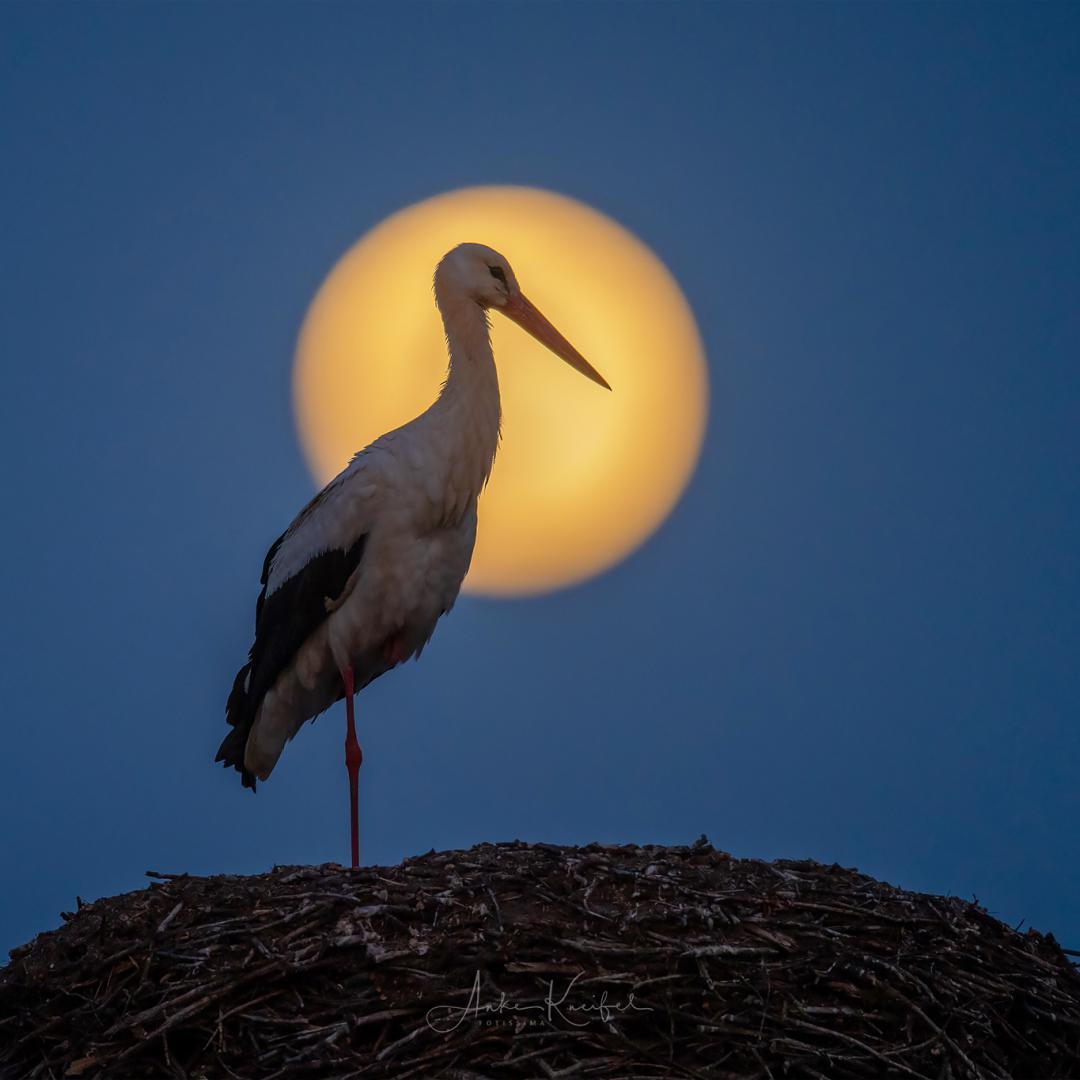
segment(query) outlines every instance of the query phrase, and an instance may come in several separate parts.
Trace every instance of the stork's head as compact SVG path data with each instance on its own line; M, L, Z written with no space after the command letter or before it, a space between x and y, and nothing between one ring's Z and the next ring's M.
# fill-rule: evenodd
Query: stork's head
M447 303L464 299L474 302L484 309L494 309L510 318L571 366L598 384L610 390L610 386L602 377L523 294L508 260L492 248L476 243L462 243L446 254L436 269L434 283L437 301L442 308Z

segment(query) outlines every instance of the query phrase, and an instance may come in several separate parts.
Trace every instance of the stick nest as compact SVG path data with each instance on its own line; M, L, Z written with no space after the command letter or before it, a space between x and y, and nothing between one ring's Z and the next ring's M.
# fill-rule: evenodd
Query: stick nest
M15 951L0 975L0 1075L7 1077L443 1077L464 1080L511 1077L910 1078L937 1080L1080 1077L1080 977L1051 936L1014 931L971 902L902 891L852 870L805 861L736 860L703 840L691 847L566 847L512 843L424 855L391 868L291 867L254 877L157 874L148 889L82 906L62 927Z

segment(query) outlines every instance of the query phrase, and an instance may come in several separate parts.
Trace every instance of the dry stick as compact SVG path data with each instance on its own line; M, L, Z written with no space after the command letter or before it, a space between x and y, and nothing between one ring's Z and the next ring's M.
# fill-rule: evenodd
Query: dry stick
M881 1053L862 1041L852 1036L842 1032L816 1025L808 1021L801 1021L790 1017L786 1022L805 1029L840 1040L855 1046L891 1067L899 1068L904 1072L921 1080L935 1080L899 1062L892 1062Z
M942 1028L938 1025L916 1004L900 991L891 985L879 983L880 987L885 993L895 997L913 1012L939 1036L943 1042L953 1050L973 1073L978 1076L979 1070L967 1055ZM1010 1080L1008 1074L1000 1074L1002 1080Z

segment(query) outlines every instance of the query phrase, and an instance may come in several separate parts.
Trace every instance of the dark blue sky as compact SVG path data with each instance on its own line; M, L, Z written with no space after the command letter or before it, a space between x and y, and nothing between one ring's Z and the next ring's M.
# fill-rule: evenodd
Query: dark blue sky
M1080 10L1050 5L164 5L107 4L0 7L0 91L4 480L0 864L11 878L0 906L0 947L13 947L83 899L141 886L144 870L256 872L278 863L343 860L348 852L340 708L305 730L255 798L213 762L229 683L248 646L262 554L312 491L293 431L289 379L295 333L311 295L340 252L393 209L456 186L503 181L552 188L597 206L643 237L677 275L699 319L712 367L713 411L702 463L676 514L638 554L589 585L534 601L462 601L420 662L390 675L361 695L363 848L370 861L485 840L687 842L702 832L737 855L835 860L911 888L978 897L1005 920L1025 920L1080 948L1077 767L1080 763L1080 302Z

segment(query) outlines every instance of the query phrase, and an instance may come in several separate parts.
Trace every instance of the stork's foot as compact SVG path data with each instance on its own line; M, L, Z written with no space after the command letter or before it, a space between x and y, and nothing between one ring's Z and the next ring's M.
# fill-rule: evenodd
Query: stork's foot
M358 780L359 768L363 759L362 752L357 740L354 715L354 693L355 689L353 673L350 666L341 672L344 686L347 720L347 730L345 742L345 759L349 777L350 797L351 857L353 869L359 866L358 820Z
M359 769L363 759L362 751L356 739L354 726L350 723L345 743L345 759L349 777L350 801L351 851L352 868L357 868L359 864L358 819L358 781Z

